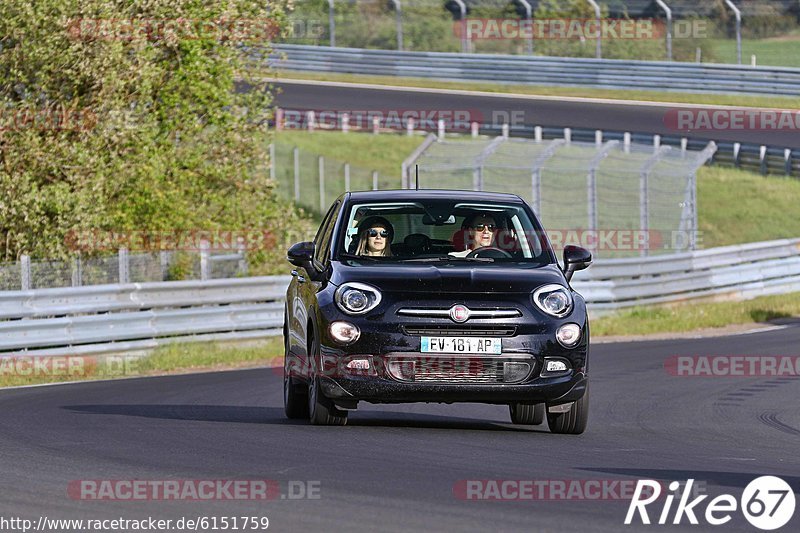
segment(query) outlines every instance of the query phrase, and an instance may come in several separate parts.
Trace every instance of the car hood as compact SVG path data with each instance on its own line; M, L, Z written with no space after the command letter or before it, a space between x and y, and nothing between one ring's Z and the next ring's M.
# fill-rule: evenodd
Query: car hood
M338 286L346 282L357 282L366 283L374 286L383 292L400 292L407 293L430 292L483 293L527 293L544 284L553 283L565 285L565 279L557 265L527 265L523 266L485 265L478 266L449 264L441 265L389 265L349 266L342 263L335 263L331 279L331 283Z

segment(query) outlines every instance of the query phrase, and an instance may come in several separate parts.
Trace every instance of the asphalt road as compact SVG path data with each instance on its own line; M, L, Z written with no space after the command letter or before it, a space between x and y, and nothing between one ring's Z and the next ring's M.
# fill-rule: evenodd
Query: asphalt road
M529 98L490 93L464 94L451 91L427 91L402 88L369 88L339 84L281 81L274 85L283 91L276 98L276 105L284 108L322 111L417 110L456 110L469 111L472 116L479 116L486 122L492 122L494 117L522 116L524 125L531 126L535 125L640 132L713 140L761 144L790 148L800 148L800 136L796 130L772 131L735 130L682 132L667 128L672 121L664 118L676 109L684 107L679 104L652 104L636 105L555 97L543 98ZM498 118L499 124L505 120Z
M314 427L283 418L281 378L274 370L264 369L41 387L0 391L0 518L170 518L210 516L267 516L274 531L661 531L664 526L623 527L628 500L466 501L453 496L460 480L579 480L696 479L707 495L730 493L738 498L748 482L764 473L781 476L800 494L800 412L797 408L800 378L674 377L664 370L665 361L673 355L800 355L800 324L794 323L781 330L721 338L593 345L590 363L592 394L589 429L582 436L556 436L541 427L510 425L506 408L473 404L388 406L367 405L352 414L347 427ZM318 482L319 499L259 501L80 501L66 491L72 480L210 480L265 479L278 481L285 497L290 481ZM757 531L738 513L727 530ZM783 531L799 530L800 511ZM679 530L714 530L710 525L683 526Z

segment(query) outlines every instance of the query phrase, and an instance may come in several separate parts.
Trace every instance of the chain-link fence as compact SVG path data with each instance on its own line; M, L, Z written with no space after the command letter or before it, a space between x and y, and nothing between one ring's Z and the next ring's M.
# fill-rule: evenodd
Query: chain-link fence
M613 140L603 143L572 142L568 139L538 140L501 137L491 139L448 139L430 143L418 159L407 162L407 185L412 183L411 172L416 164L419 168L419 188L466 189L515 193L529 202L543 221L554 247L559 249L568 244L578 244L592 249L600 257L617 257L669 253L696 248L697 242L696 172L714 153L716 146L712 142L702 151L683 150L657 144L651 146Z
M287 143L275 142L271 148L272 156L271 175L278 185L277 190L283 197L293 200L299 205L310 211L324 213L335 199L344 191L355 191L396 189L401 186L401 180L396 176L385 176L376 171L306 151Z
M782 35L790 42L800 19L800 6L796 0L762 0L703 2L692 0L627 0L597 1L599 11L584 0L547 3L537 0L471 0L455 1L429 0L296 0L290 15L289 31L283 43L414 51L465 52L611 58L736 63L751 63L778 66L800 66L800 60L771 38Z
M244 251L225 254L214 254L202 250L198 252L170 251L151 253L132 254L123 249L114 255L94 257L76 257L68 261L38 260L23 255L18 262L0 262L0 291L12 291L34 289L71 287L123 283L135 283L180 280L198 280L228 278L248 275L248 265Z

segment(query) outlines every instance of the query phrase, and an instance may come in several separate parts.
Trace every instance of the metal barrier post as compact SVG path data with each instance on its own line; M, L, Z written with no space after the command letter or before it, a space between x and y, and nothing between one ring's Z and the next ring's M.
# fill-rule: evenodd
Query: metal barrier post
M608 155L610 151L619 145L619 141L613 140L607 142L597 152L589 164L589 171L587 177L588 225L590 232L596 232L599 226L598 221L597 176L596 176L599 165Z
M130 282L129 269L129 253L127 248L120 248L118 252L118 265L119 283L121 284Z
M732 10L736 19L736 29L737 51L737 63L741 65L742 61L742 47L741 24L741 12L739 8L730 0L725 0L725 4Z
M473 162L473 190L478 191L484 191L483 172L484 165L486 161L499 147L503 142L507 140L507 136L501 136L495 138L475 159Z
M532 204L535 214L541 217L541 184L542 180L541 171L542 167L547 160L555 154L559 147L566 144L565 139L553 139L548 145L542 153L537 158L534 162L531 169Z
M461 38L462 48L462 53L469 53L471 48L470 43L470 39L468 31L468 27L466 23L466 16L467 10L465 2L462 0L453 0L458 6L460 10L461 15L459 20L462 26L462 34Z
M27 255L22 255L20 258L21 289L22 290L31 290L31 272L30 257Z
M335 31L335 21L334 14L335 16L334 0L328 0L329 8L329 39L331 48L336 46Z
M350 165L349 163L345 163L344 166L345 192L350 192L351 188Z
M209 242L204 240L200 244L200 260L201 280L204 281L211 279L210 265L209 250Z
M649 236L650 205L649 198L649 179L651 171L665 153L671 150L671 146L661 146L643 165L640 172L640 230L644 236L640 255L645 256L649 254L650 241Z
M396 12L396 22L397 44L397 50L402 52L404 48L403 43L403 28L402 15L401 0L392 0L393 5L394 4Z
M159 252L160 267L161 271L162 281L167 281L169 277L169 252L164 250Z
M602 56L602 46L601 15L601 11L600 7L595 0L587 0L589 4L594 8L597 25L596 50L596 58L601 60Z
M533 53L533 45L534 47L533 38L532 11L532 6L528 0L519 0L526 12L525 19L529 25L530 35L528 39L526 39L526 50L527 54L532 55Z
M668 6L663 0L655 0L656 2L665 12L667 20L666 47L667 60L672 61L673 57L672 56L672 10Z
M78 257L73 258L72 265L72 274L71 287L77 287L82 286L82 261L80 256L76 256Z
M238 273L242 276L248 276L248 266L246 252L246 247L243 236L237 239L237 250L240 256L237 266Z

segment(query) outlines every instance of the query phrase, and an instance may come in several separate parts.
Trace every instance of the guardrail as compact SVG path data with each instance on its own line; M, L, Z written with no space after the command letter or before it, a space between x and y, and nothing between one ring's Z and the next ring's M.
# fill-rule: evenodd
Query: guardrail
M717 148L708 163L745 169L762 174L782 175L800 177L800 149L726 141L715 141ZM540 137L545 140L564 137L567 130L571 140L581 142L594 142L599 138L604 141L615 140L643 144L654 144L657 138L659 145L667 145L683 150L702 150L708 143L708 139L694 138L688 136L670 135L660 135L642 132L625 132L617 130L595 130L584 128L567 128L555 126L538 127L532 126L519 126L508 129L508 135L516 137ZM503 133L502 126L494 125L481 125L478 133L495 136Z
M695 251L686 253L645 258L630 258L599 261L588 270L576 274L573 287L584 296L591 310L603 312L628 307L698 299L716 299L739 300L766 295L800 291L800 239L764 242Z
M51 355L108 353L150 348L167 343L205 340L254 338L280 335L283 323L284 297L289 275L215 280L142 283L0 292L0 356L23 352L29 355Z
M290 279L287 275L202 281L165 282L0 292L0 357L11 355L86 355L142 350L173 342L252 339L280 335L282 330L285 291ZM717 248L667 256L600 260L588 270L576 274L573 287L585 297L591 313L597 314L627 307L699 299L746 299L764 295L800 291L800 238Z
M614 89L633 89L761 95L800 96L800 68L756 67L715 64L693 64L659 61L610 60L595 59L427 52L408 52L282 44L274 46L274 52L267 60L272 67L289 70L429 78L459 81L484 81L542 85L579 86ZM249 53L255 60L263 60L260 50L250 49Z

